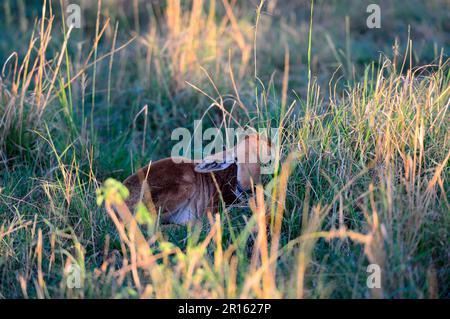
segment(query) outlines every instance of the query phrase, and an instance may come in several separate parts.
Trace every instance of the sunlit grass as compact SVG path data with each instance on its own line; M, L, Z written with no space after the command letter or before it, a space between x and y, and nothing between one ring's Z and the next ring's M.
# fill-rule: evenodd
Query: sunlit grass
M145 6L134 0L129 14L123 4L97 3L85 15L93 29L87 34L62 26L60 3L46 3L35 24L22 13L20 27L30 31L29 41L9 50L0 86L0 297L49 298L53 297L196 298L339 298L444 297L449 289L447 259L450 222L448 195L450 64L444 48L435 52L434 61L416 66L413 40L402 50L359 67L352 64L350 53L335 48L339 41L327 34L325 39L336 55L314 51L315 32L322 27L314 24L314 14L330 7L319 2L305 7L307 27L298 31L269 16L283 9L281 3L252 8L232 6L232 1L196 1L188 5L180 1L168 1L164 6ZM192 121L202 117L208 126L279 127L278 169L248 199L248 204L208 213L201 225L187 227L160 225L157 214L141 206L133 213L123 204L128 191L118 182L142 165L170 154L170 131L179 126L192 128ZM368 289L366 266L371 263L379 264L382 270L382 289ZM81 269L81 289L68 288L71 264ZM329 74L321 63L331 56L338 65ZM306 35L303 48L288 37L293 34ZM4 12L10 27L12 1L5 1ZM146 25L138 13L145 10L150 18ZM351 34L347 25L345 36L349 48ZM272 44L278 33L273 30L285 32ZM307 58L301 63L297 62L300 54ZM266 76L278 67L279 73Z

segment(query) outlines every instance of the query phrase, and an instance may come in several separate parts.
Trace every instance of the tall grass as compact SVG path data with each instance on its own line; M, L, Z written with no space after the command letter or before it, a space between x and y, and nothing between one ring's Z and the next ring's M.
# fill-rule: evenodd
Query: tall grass
M327 25L319 19L322 12L336 8L318 1L301 10L307 13L300 31L292 30L282 15L292 5L270 2L253 9L226 1L169 1L160 7L134 1L128 13L126 5L106 1L83 5L83 18L92 22L80 30L63 27L64 3L42 2L39 19L30 22L25 13L20 16L21 25L30 27L27 45L15 41L17 52L8 53L0 85L0 297L50 298L54 297L195 298L411 298L448 297L448 231L450 227L448 190L450 69L445 46L429 63L416 66L420 58L411 39L403 49L363 65L350 65L360 51L350 52L350 18L342 18L347 50L338 50L339 37L328 34L323 40L334 54L322 57L314 33ZM156 214L142 205L134 213L123 203L128 191L118 181L149 161L170 154L169 134L177 125L192 128L191 120L201 118L209 125L280 127L277 170L243 203L208 213L201 225L185 227L160 225ZM368 264L378 264L383 272L381 289L369 289L366 284ZM80 270L81 288L70 288L74 265ZM323 65L330 56L338 63L344 60L346 65L327 71ZM11 29L13 2L5 1L4 13ZM305 35L301 47L288 37ZM268 76L278 66L281 75Z

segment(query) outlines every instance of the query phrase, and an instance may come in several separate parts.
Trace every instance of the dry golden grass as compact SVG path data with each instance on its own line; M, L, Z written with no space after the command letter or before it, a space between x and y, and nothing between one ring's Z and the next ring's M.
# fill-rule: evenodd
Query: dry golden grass
M358 66L351 58L361 53L350 39L350 19L346 16L345 40L331 34L326 20L316 26L312 15L339 11L333 6L319 2L300 11L305 17L296 30L283 15L296 5L273 0L250 9L231 0L186 2L175 0L156 7L134 0L131 5L102 1L86 4L87 34L64 26L61 12L66 4L44 1L40 17L31 22L23 12L27 9L21 1L20 29L29 30L29 41L8 53L0 83L0 297L49 298L117 297L130 298L402 298L448 297L448 232L450 225L448 191L450 72L445 45L428 64L421 64L410 38L403 52L398 49L390 56ZM248 199L248 207L233 207L210 213L201 225L185 227L159 225L156 214L141 206L133 213L123 204L128 191L117 181L152 159L168 155L170 131L200 117L210 126L279 127L276 171ZM366 287L367 264L378 264L383 272L380 290ZM74 264L80 271L81 289L68 287ZM11 30L13 1L4 2L5 21ZM324 29L327 48L313 46ZM441 2L435 0L424 6L426 10ZM345 42L347 52L338 46Z

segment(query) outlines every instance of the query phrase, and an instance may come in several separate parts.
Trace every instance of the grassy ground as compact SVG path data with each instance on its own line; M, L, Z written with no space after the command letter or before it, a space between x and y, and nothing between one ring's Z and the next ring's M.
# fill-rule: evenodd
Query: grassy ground
M313 9L309 1L268 1L260 7L252 1L181 1L153 2L143 1L78 1L82 9L82 28L69 30L62 20L67 3L5 0L0 6L0 58L3 68L0 80L0 298L99 297L105 298L166 297L204 298L225 297L344 298L448 298L450 290L448 164L449 152L450 10L448 1L381 1L382 29L366 28L366 6L374 1L315 1ZM121 180L152 159L169 156L175 141L170 140L172 130L179 126L193 130L193 120L203 118L204 129L231 120L222 110L227 109L241 126L281 128L280 167L273 176L266 176L266 192L260 187L249 205L222 210L204 222L202 229L160 227L144 208L137 213L140 230L125 228L117 219L112 204L125 211L121 185L107 178ZM381 267L381 289L367 288L367 265L374 263ZM80 288L71 288L74 265L81 271ZM270 225L262 216L271 213Z

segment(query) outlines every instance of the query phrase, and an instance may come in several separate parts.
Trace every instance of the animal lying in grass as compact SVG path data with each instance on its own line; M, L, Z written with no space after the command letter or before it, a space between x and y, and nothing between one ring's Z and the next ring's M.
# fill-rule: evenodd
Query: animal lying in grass
M140 169L134 174L128 177L123 183L131 193L125 202L131 210L141 200L149 210L160 214L160 222L165 223L186 224L191 221L201 219L209 211L215 214L223 200L226 205L230 205L245 192L250 191L253 185L260 183L260 177L261 163L268 163L274 151L270 141L257 134L253 134L245 137L233 148L208 156L202 161L192 161L185 159L180 163L180 158L167 158L156 161L147 166Z

